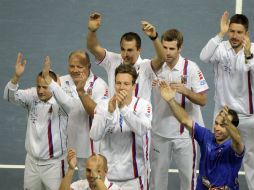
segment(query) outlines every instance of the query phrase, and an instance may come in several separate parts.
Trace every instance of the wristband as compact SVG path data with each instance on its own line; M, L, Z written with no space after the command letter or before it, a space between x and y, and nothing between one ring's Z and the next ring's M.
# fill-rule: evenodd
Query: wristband
M246 57L244 57L248 60L252 59L253 57L253 53L251 53L250 56Z
M92 30L88 28L89 31L93 33L97 31L97 29L93 30Z
M149 36L149 37L153 42L156 38L157 40L158 35L157 31L156 34L154 37Z

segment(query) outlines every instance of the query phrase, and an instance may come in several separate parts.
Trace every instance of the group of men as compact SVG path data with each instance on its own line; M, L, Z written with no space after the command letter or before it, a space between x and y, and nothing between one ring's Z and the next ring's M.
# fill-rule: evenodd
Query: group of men
M183 41L183 35L176 29L169 29L163 33L160 40L154 26L145 21L141 21L141 27L144 32L152 41L156 54L153 59L144 59L140 58L141 48L141 38L137 33L131 32L125 33L120 40L120 54L111 52L100 45L97 36L97 31L100 27L102 16L98 13L92 13L88 19L87 48L95 57L96 63L106 70L108 78L108 85L100 78L93 74L88 53L80 50L70 53L68 61L68 68L69 74L59 78L51 69L50 58L46 56L42 71L36 77L36 88L22 90L18 89L18 82L25 70L26 62L20 52L17 58L14 75L5 87L4 98L11 102L21 105L28 110L28 118L26 140L26 149L27 153L25 165L24 189L82 189L103 190L108 189L139 190L162 190L170 189L168 182L168 169L173 159L179 171L180 183L180 190L197 189L239 189L238 175L243 159L243 164L249 189L254 189L254 146L250 139L253 135L254 119L253 110L254 70L253 45L250 41L248 30L248 20L246 16L236 14L229 19L228 11L223 13L220 23L220 32L208 42L201 52L200 58L204 63L213 63L215 76L215 103L213 133L204 127L200 106L204 106L207 101L207 95L208 85L201 71L196 63L181 56ZM199 163L199 175L196 181L196 163L197 143L199 144L201 156ZM77 165L80 180L71 184L74 170ZM228 34L228 41L222 41L225 34ZM66 155L68 163L67 174L65 161Z

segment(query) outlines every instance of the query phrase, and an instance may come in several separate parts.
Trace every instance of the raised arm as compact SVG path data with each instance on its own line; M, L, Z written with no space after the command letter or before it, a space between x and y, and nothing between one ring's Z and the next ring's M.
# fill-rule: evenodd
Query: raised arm
M156 56L153 58L151 63L152 65L153 70L156 72L161 68L166 58L165 51L158 36L158 34L155 27L153 25L146 21L141 21L141 27L144 32L152 41L156 52Z
M73 108L78 107L80 103L79 100L72 97L67 94L66 93L57 82L56 82L51 78L49 73L51 68L51 62L49 56L46 56L45 59L42 72L44 78L46 82L49 86L49 89L52 93L55 99L62 110L68 113L70 113Z
M224 36L227 32L229 28L229 21L230 23L229 17L229 13L226 11L225 11L221 18L220 23L220 31L217 35L217 36L209 40L208 42L202 50L200 54L200 59L206 63L208 63L214 54L216 49L223 39Z
M176 91L171 88L165 81L161 81L163 82L160 82L160 92L162 97L168 104L169 105L172 112L178 121L182 124L190 131L191 131L193 126L192 127L193 122L192 120L184 109L176 102L175 97Z
M74 173L77 162L76 155L76 153L74 149L70 149L68 152L67 158L68 164L68 169L66 174L62 180L60 185L59 190L68 190L72 189L70 187Z
M218 34L222 39L228 31L229 27L230 20L229 19L229 14L226 10L221 17L220 24L220 32Z
M248 66L253 68L254 62L254 52L251 52L251 42L249 34L249 33L248 31L244 37L243 42L244 52L245 58L245 62Z
M15 66L15 72L12 78L11 79L12 84L17 84L20 78L23 74L25 70L25 68L27 61L23 59L23 55L19 52L17 58Z
M3 98L8 101L18 105L23 105L21 106L26 107L32 92L30 89L26 90L18 90L18 83L25 70L26 62L27 64L26 60L23 59L23 55L20 53L18 53L15 65L15 69L14 74L10 81L7 84L4 90L4 94Z
M96 12L95 12L91 14L90 14L88 22L87 42L87 47L90 52L95 56L96 60L101 61L102 61L105 56L105 52L104 48L101 47L98 41L97 37L96 32L99 28L101 24L101 14Z
M228 112L229 108L226 106L224 106L223 111L219 114L222 116L223 120L223 122L222 126L225 127L229 135L232 140L232 147L235 152L240 155L241 154L243 153L244 149L244 145L241 138L240 133L236 126L233 125L229 118L230 116Z

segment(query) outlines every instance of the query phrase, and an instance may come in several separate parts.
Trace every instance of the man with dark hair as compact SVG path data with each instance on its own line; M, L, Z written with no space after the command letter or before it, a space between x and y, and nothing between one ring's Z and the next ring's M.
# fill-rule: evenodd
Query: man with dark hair
M77 163L76 153L74 149L70 149L68 152L67 159L69 166L66 174L61 183L59 190L121 190L118 186L108 181L107 177L106 177L108 170L107 164L107 160L103 155L97 154L90 155L85 164L86 171L85 176L86 174L86 179L84 180L79 180L73 183L71 183Z
M48 85L43 76L42 72L39 73L36 79L36 88L31 88L23 90L18 89L18 82L25 70L26 62L21 53L19 53L16 62L15 69L15 73L10 82L6 86L4 92L4 98L12 103L19 105L27 109L28 115L26 138L25 147L27 152L25 164L24 183L24 189L45 189L47 190L58 189L65 171L64 161L66 154L67 146L66 148L67 140L67 126L68 116L63 108L57 103L49 89ZM56 83L57 81L57 75L50 70L49 75ZM45 60L48 60L47 56Z
M101 17L100 13L95 12L90 15L88 22L87 43L87 47L91 53L96 57L96 63L103 67L107 71L109 90L109 97L113 96L115 92L115 75L114 77L115 70L120 64L124 64L129 63L134 66L138 74L138 76L133 93L135 97L140 97L150 102L152 86L152 81L154 76L154 72L160 69L165 59L165 54L157 33L155 27L149 23L145 21L141 21L141 28L144 32L152 41L156 52L156 56L152 59L142 59L140 55L141 51L141 40L140 36L136 33L132 32L125 33L121 38L120 43L120 54L108 51L101 46L97 38L96 31L100 28L101 22ZM146 159L147 165L147 170L148 176L150 171L149 157L150 147L150 136L149 131L144 142L148 145L145 149L147 155Z
M136 47L139 51L141 48L141 40L140 36L136 33L132 32L126 32L128 33L124 33L121 38L120 41L120 47L122 46L122 42L125 41L134 41L132 40L136 41ZM128 59L127 61L129 61Z
M170 166L172 159L176 164L176 166L179 171L180 185L180 190L189 190L195 188L196 176L195 166L196 160L195 142L193 143L189 134L184 128L176 119L171 111L168 111L168 107L164 100L160 96L160 92L158 86L155 86L153 91L154 103L153 105L154 115L152 122L152 134L151 159L151 189L156 190L159 186L161 190L166 190L170 189L170 185L168 183L168 169ZM163 33L161 40L166 54L166 61L162 67L157 73L157 77L156 81L165 80L170 83L171 87L177 91L176 100L194 119L204 126L200 106L205 106L207 99L206 90L209 88L202 73L197 64L192 61L182 57L180 53L181 53L183 41L183 36L181 32L176 29L169 29Z
M248 18L244 15L240 14L236 14L234 15L230 18L230 22L229 25L234 23L235 24L239 24L243 25L246 31L248 31L249 26L249 22Z
M91 126L94 109L96 105L95 103L99 101L102 98L108 95L108 87L105 81L93 74L91 67L90 59L88 53L83 50L76 50L71 52L68 59L68 70L69 74L60 77L61 87L70 98L64 96L66 95L60 92L62 91L58 91L56 99L62 99L64 104L75 105L69 114L68 129L68 148L72 148L76 150L77 158L77 163L79 178L84 180L85 176L85 171L84 164L87 158L95 151L96 147L92 140L90 140L89 135L89 131ZM80 99L85 101L86 96L90 96L94 100L95 104L84 104ZM76 89L79 83L82 83L83 92L79 94Z
M200 147L200 151L201 155L199 165L199 174L196 189L201 190L213 189L216 190L239 190L238 177L238 172L239 172L244 154L244 145L240 136L240 131L236 128L239 122L238 117L235 111L230 109L225 105L216 117L214 127L214 133L203 127L190 117L184 109L179 105L175 99L176 93L164 80L160 84L160 92L162 97L167 103L177 120L185 127L198 143Z
M135 85L135 83L138 77L138 73L136 72L135 68L131 66L126 64L127 65L122 65L121 67L117 67L115 71L115 78L117 74L122 73L127 73L131 75L132 77L132 85Z
M221 18L220 25L220 31L214 38L210 39L200 53L200 59L206 63L213 64L215 81L215 94L214 98L215 102L214 117L217 115L224 105L228 105L238 113L240 121L239 129L246 148L246 153L244 157L243 164L245 172L245 175L249 189L254 189L254 145L253 141L254 121L253 107L254 91L254 60L253 56L254 50L254 44L250 42L248 20L246 16L238 14L234 15L229 21L229 14L226 10ZM226 33L228 37L228 41L223 41L223 38Z
M131 32L126 33L121 37L120 44L121 51L120 54L109 51L101 47L97 39L96 32L100 27L101 23L101 15L95 12L90 15L88 23L87 43L87 47L91 53L95 56L97 63L105 69L108 75L109 93L111 97L114 93L114 83L115 81L114 76L115 68L124 63L129 63L133 65L138 72L139 76L136 82L135 97L141 97L149 101L150 101L151 89L152 83L153 71L157 71L162 65L165 58L164 52L156 31L156 28L149 23L145 21L141 21L142 29L144 32L152 41L156 51L157 56L151 60L145 59L146 60L141 59L140 55L141 51L141 38L137 33Z
M152 111L151 104L144 99L133 96L137 74L136 69L130 64L120 64L115 71L115 93L110 99L99 102L96 107L92 127L89 134L94 141L99 141L100 145L100 153L108 159L108 169L109 167L108 176L109 180L115 183L123 189L128 190L147 189L147 168L146 164L147 156L147 147L146 134L151 128Z

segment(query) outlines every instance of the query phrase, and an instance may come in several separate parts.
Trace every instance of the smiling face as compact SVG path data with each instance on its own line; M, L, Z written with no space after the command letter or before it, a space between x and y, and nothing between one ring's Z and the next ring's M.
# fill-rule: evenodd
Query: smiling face
M85 53L83 53L77 52L70 56L68 63L68 69L69 73L71 76L75 84L82 79L81 76L82 73L84 73L84 75L88 77L90 73L90 68L91 66L89 62L87 61Z
M228 33L227 33L229 41L233 49L235 49L237 51L241 49L243 45L243 41L244 37L247 33L247 32L245 28L242 24L232 23L231 23L229 27Z
M125 63L131 63L133 65L135 64L140 54L141 49L137 47L137 43L135 39L131 40L132 41L128 41L124 39L123 39L120 44L121 48L121 54L122 58Z
M95 188L95 175L99 175L104 182L105 178L107 171L107 167L105 167L105 163L104 163L102 158L98 155L94 155L89 158L86 164L86 177L88 181L90 188Z
M36 80L37 88L37 94L40 100L46 102L52 97L52 93L49 91L48 86L48 85L43 77L39 76L38 75Z
M225 127L222 126L223 122L223 120L222 116L218 115L217 116L215 120L214 127L213 125L214 131L214 135L217 143L220 144L224 142L228 137L229 139L229 135ZM232 122L232 117L233 116L229 115L229 118Z

